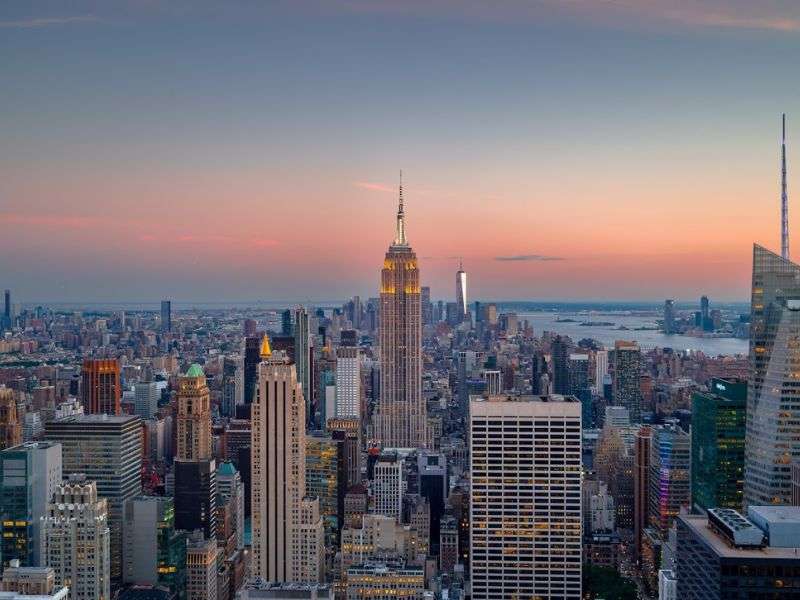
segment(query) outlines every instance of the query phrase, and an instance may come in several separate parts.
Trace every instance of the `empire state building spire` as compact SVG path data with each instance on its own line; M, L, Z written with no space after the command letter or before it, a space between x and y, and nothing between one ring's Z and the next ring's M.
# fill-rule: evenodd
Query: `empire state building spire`
M404 221L403 188L402 181L402 169L400 172L399 199L399 206L397 216L395 246L403 246L407 245L405 234Z

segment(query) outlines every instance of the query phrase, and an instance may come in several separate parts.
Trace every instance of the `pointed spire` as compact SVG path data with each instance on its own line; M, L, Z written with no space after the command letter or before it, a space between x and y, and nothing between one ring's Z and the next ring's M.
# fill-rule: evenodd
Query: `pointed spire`
M260 358L265 359L270 358L272 353L271 348L267 334L265 333L262 340L260 351Z
M397 215L396 232L395 245L407 245L405 234L404 221L403 187L402 182L402 170L400 170L399 199L399 206Z
M784 259L789 260L789 238L788 215L787 175L786 162L786 117L785 112L782 116L782 132L781 155L781 254Z
M463 271L463 257L459 257L459 271Z

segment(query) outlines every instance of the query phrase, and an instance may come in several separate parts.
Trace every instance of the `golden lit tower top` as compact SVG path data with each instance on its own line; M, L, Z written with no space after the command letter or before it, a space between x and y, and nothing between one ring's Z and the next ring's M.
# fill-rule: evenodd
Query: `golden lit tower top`
M265 359L270 358L272 354L271 347L269 341L268 335L265 333L262 340L260 351L260 358Z

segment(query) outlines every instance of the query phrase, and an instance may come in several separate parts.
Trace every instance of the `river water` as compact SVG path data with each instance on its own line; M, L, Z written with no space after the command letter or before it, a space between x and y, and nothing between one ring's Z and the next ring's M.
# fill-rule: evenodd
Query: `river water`
M569 336L576 342L583 338L592 338L602 343L606 348L611 349L616 340L636 341L644 350L659 347L668 347L678 350L690 350L701 351L708 356L748 354L748 339L730 338L704 338L681 335L667 335L657 330L636 330L637 327L656 327L654 317L625 314L595 314L542 311L531 312L523 311L518 313L519 321L527 320L534 330L534 334L538 336L547 331ZM579 324L586 321L597 322L613 322L613 326L594 325L584 326ZM573 319L577 322L558 322L556 319ZM621 326L627 327L627 330L617 330Z

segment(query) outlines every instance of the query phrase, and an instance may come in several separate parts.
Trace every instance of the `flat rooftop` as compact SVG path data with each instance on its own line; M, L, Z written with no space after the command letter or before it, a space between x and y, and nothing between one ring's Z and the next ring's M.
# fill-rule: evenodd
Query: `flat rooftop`
M707 516L703 515L697 515L681 514L678 518L699 537L719 556L725 558L779 559L791 559L800 560L800 552L795 548L782 548L766 546L762 548L738 548L730 546L723 538L709 528ZM800 548L800 540L798 542Z

